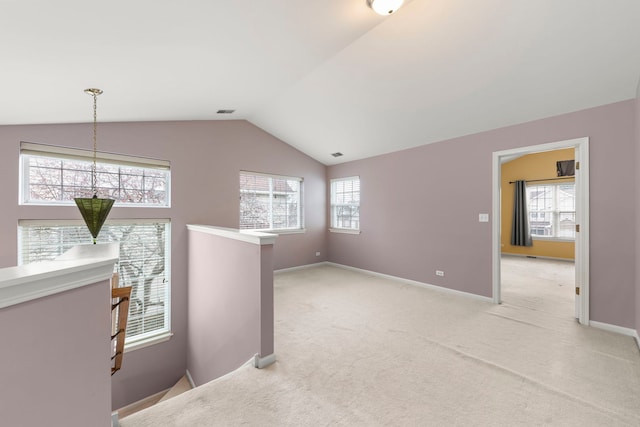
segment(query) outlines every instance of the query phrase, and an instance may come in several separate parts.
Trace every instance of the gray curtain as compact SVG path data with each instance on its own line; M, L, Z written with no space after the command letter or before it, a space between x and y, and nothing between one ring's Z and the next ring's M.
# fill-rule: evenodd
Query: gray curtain
M532 246L532 242L529 225L529 220L527 207L526 184L525 180L515 181L515 190L511 242L511 245L518 246Z

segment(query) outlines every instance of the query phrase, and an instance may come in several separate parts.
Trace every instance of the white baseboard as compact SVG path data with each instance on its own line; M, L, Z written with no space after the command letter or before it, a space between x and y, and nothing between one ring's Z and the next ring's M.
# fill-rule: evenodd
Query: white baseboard
M275 352L271 354L263 357L260 357L257 353L254 357L254 361L253 363L255 368L261 369L266 367L276 362L276 357Z
M322 262L321 262L310 264L308 264L286 268L275 270L274 271L275 274L283 273L293 271L301 270L320 266L327 265L326 261Z
M113 411L111 419L112 423L112 427L119 427L118 413Z
M130 404L118 409L112 413L112 423L113 421L113 414L116 413L116 419L119 420L121 412L125 414L123 417L141 410L140 407L147 407L153 405L148 405L149 402L157 403L171 388L167 388L150 396L148 396Z
M550 260L563 261L575 263L575 259L566 258L552 257L547 256L531 255L524 254L506 253L502 252L501 255L502 256L519 257L524 258L545 259Z
M636 343L639 343L640 337L639 339L638 332L634 329L628 328L610 324L591 320L588 325L590 326L607 331L616 333L632 337L636 339Z
M399 277L376 272L331 262L326 262L327 265L331 265L336 267L358 272L400 282L411 285L437 291L480 300L493 303L493 299L491 297L487 297L467 292L452 289L444 287L421 282L416 281Z
M187 369L185 373L185 377L186 376L189 383L192 389L195 388L196 388L195 383L188 369Z

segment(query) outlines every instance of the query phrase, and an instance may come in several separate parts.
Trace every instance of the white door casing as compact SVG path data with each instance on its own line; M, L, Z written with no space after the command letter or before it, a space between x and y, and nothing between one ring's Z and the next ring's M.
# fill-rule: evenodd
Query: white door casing
M580 226L580 231L576 232L575 245L575 285L579 292L576 296L575 315L581 324L589 325L589 144L588 136L580 138L494 152L492 160L493 177L492 182L492 209L493 213L492 230L492 264L493 302L497 304L501 303L501 275L500 268L501 246L501 160L518 156L540 152L571 148L575 148L575 163L580 166L576 171L575 179L576 189L576 224Z

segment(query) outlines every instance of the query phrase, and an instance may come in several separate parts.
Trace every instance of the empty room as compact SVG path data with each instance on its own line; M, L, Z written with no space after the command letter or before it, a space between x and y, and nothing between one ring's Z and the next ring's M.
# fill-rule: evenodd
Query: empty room
M123 2L36 2L5 1L0 7L3 64L0 70L0 199L0 333L6 341L0 356L0 426L35 426L423 425L430 426L472 425L640 425L640 184L640 2L624 0L500 1L391 0Z

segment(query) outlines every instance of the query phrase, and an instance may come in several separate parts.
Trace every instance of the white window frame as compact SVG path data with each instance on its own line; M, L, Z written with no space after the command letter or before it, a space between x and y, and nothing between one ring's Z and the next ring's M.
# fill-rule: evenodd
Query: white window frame
M39 158L83 162L89 164L93 163L93 151L27 142L20 142L20 197L19 204L24 205L75 205L74 200L32 200L30 196L30 159ZM144 172L149 171L155 174L162 173L164 177L164 188L165 196L164 203L127 202L116 200L114 206L167 208L171 206L171 183L170 162L168 161L102 152L97 152L96 157L96 164L98 168L98 180L97 185L100 196L107 196L100 191L100 166L118 167L118 192L122 191L120 176L121 168L136 168L141 170L142 175L136 175L144 178ZM88 184L86 187L79 187L79 192L84 193L78 197L91 197L91 188ZM57 186L64 187L64 183L50 185Z
M239 218L239 230L270 232L281 234L305 233L304 218L304 178L278 175L247 171L240 171L240 195ZM252 228L243 226L243 221L242 200L243 194L251 193L251 190L243 189L241 184L243 175L257 177L268 178L269 189L262 192L269 197L268 218L269 227L265 228ZM280 180L293 181L298 183L299 192L290 194L297 194L296 214L298 226L285 228L279 227L274 227L274 222L273 201L277 192L274 188L274 179Z
M330 232L353 234L360 234L360 201L361 193L360 176L352 176L350 177L330 179L330 197L331 201L330 212ZM351 181L354 188L357 182L357 203L346 203L339 204L337 201L337 183ZM337 218L337 212L339 207L358 207L358 215L357 226L349 228L337 226L338 219ZM356 193L354 189L353 193Z
M527 194L528 211L529 219L534 212L538 217L541 213L551 215L551 229L553 233L551 236L547 236L535 234L531 234L532 239L536 240L553 241L562 241L571 242L575 241L575 228L573 237L559 236L559 219L561 214L574 214L574 222L576 222L575 197L575 182L571 181L558 183L558 182L539 184L541 185L531 185L527 186L527 191L532 191L537 187L553 187L552 201L552 205L551 209L545 210L532 210L530 204L529 196ZM563 185L574 185L574 210L559 210L559 188Z
M107 220L101 233L98 237L98 241L109 241L104 229L110 226L165 224L164 241L164 266L163 277L164 289L160 289L164 294L162 298L163 302L163 327L149 332L145 332L132 336L127 336L125 340L125 351L130 351L168 340L172 336L171 327L171 225L170 219L119 219L115 220ZM31 261L25 259L24 236L27 227L86 227L82 220L20 220L18 226L18 261L19 265L50 259L56 255L56 251L60 254L66 250L66 246L73 246L77 244L90 243L92 239L90 233L86 229L86 241L72 241L67 244L60 244L47 253L47 255ZM135 308L134 304L130 304L130 314ZM121 283L121 286L128 286L132 283ZM145 323L144 316L140 318L143 325ZM120 274L121 281L127 275ZM136 297L132 294L132 300Z

